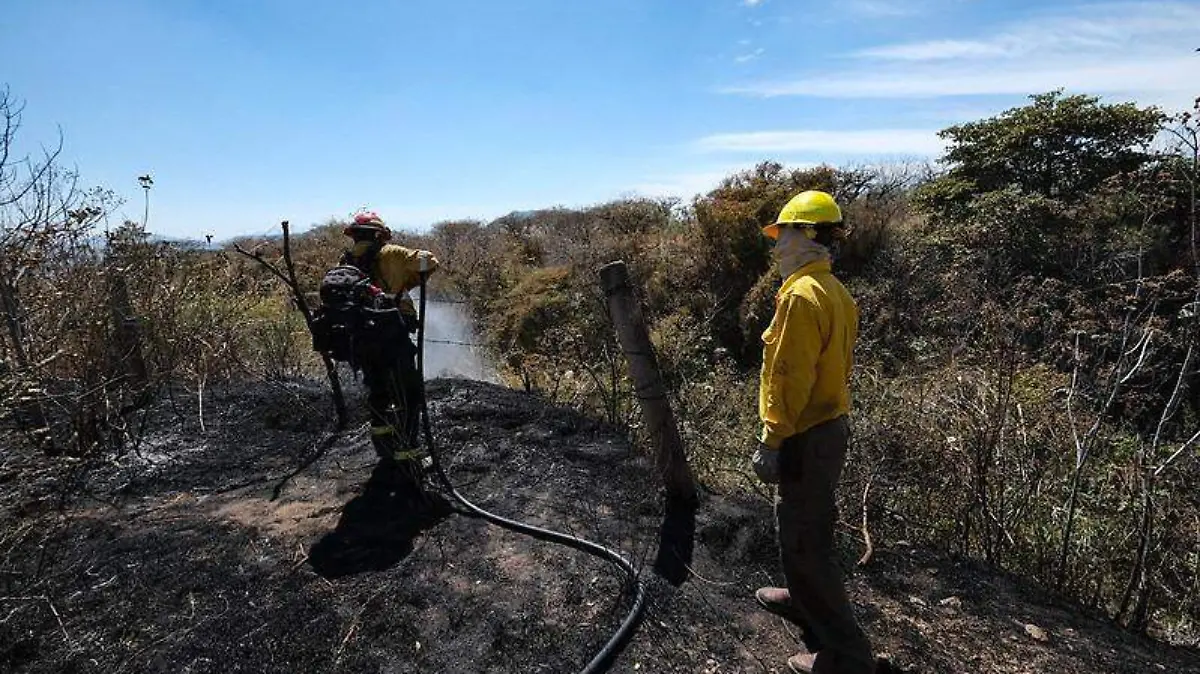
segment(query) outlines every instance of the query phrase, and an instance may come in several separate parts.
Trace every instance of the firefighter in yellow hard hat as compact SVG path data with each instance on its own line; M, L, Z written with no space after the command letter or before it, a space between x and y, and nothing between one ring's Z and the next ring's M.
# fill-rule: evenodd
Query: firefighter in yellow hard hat
M392 296L408 327L408 334L401 336L397 351L400 356L383 363L370 363L363 367L363 379L368 391L372 440L377 453L396 481L420 485L422 454L419 449L419 417L425 391L416 368L416 347L410 335L416 328L416 311L407 293L421 283L423 274L431 273L438 268L438 260L428 251L411 249L390 243L391 231L375 212L361 212L343 230L353 241L353 247L345 253L341 262L361 270L383 292Z
M831 247L846 234L840 208L830 193L806 190L792 198L782 209L776 221L763 229L764 236L775 240L773 258L783 278L771 324L762 336L764 348L760 383L759 412L762 425L753 460L754 469L762 481L779 485L776 503L777 530L786 587L761 587L755 599L765 608L799 625L808 653L796 653L787 662L792 671L838 674L867 674L875 670L869 642L858 625L834 557L835 525L837 518L835 489L844 465L850 430L846 419L850 409L849 384L859 317L854 300L832 272Z

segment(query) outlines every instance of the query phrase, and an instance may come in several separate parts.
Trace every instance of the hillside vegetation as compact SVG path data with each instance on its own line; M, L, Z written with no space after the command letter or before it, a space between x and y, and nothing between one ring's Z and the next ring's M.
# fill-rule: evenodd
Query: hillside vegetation
M1200 176L1196 117L1053 91L1001 115L944 130L949 149L938 168L913 166L792 168L766 161L690 201L630 199L588 207L515 213L491 222L453 221L398 236L400 242L432 249L445 264L432 289L435 298L463 303L483 345L509 383L639 435L638 411L598 288L596 268L615 259L625 260L637 282L695 473L710 493L741 496L762 491L745 464L755 431L758 337L770 318L777 277L759 231L797 191L816 188L836 194L854 231L839 254L839 272L860 304L863 330L857 352L853 448L840 493L848 541L855 546L908 544L971 558L1037 582L1128 628L1182 644L1200 644L1200 352L1200 265L1196 191ZM52 155L0 166L0 286L5 324L0 340L0 420L8 436L0 474L11 480L24 457L50 453L52 469L63 473L137 449L145 409L168 399L179 414L204 420L205 390L229 381L276 381L321 373L300 317L279 281L231 247L155 242L134 222L99 236L115 199L105 191L81 191ZM338 223L326 223L292 238L297 274L312 285L345 246ZM237 242L270 260L280 256L279 240ZM6 148L12 139L19 108L5 98Z

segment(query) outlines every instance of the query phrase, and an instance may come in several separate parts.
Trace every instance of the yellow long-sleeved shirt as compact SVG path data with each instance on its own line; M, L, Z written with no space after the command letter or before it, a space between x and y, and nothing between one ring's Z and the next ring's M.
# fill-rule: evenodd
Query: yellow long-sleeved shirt
M396 294L401 311L416 314L411 299L405 294L420 283L419 255L422 251L392 244L383 245L377 254L371 273L372 280L379 284L384 292ZM357 242L350 253L356 257L363 255L371 247L371 242ZM431 253L429 257L430 265L429 272L435 271L439 265L438 260Z
M759 411L762 427L760 440L769 447L777 450L785 439L848 413L850 409L849 377L853 367L853 351L858 329L858 312L854 301L842 284L834 277L828 259L804 265L786 279L776 297L776 309L772 322L763 335L764 353L760 382Z

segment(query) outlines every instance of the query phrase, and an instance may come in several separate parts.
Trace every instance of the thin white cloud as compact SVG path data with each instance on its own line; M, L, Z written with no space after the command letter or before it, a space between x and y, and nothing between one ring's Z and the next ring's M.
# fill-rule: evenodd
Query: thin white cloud
M880 129L844 131L814 130L769 131L715 134L694 141L693 147L702 152L730 152L778 155L804 153L848 155L904 155L935 156L942 153L945 145L934 130L912 129Z
M854 59L835 71L771 81L752 82L723 88L724 93L765 97L796 96L827 98L921 98L986 95L1023 95L1056 89L1132 98L1177 107L1187 106L1196 94L1196 82L1200 80L1200 54L1196 54L1196 26L1200 26L1200 5L1166 1L1134 4L1104 4L1041 12L982 37L965 39L955 37L919 42L887 44L853 52Z
M747 63L760 57L765 52L765 48L758 48L753 51L748 53L739 55L734 58L734 62L740 64Z
M730 164L721 168L712 168L701 171L683 172L676 174L653 177L630 188L631 194L649 197L678 197L688 199L696 195L706 193L717 187L724 179L735 173L754 168L754 163ZM786 163L788 169L805 169L815 167L815 163Z
M1009 55L1008 46L998 41L942 40L885 46L863 50L854 55L861 57L880 59L913 61L942 60L966 58L1004 57Z
M1085 62L1047 67L1040 64L985 64L970 68L960 65L927 67L919 69L895 70L883 69L801 79L759 83L725 89L725 92L766 97L805 96L832 98L918 98L975 95L1023 95L1061 88L1098 94L1124 94L1154 96L1166 99L1179 95L1185 103L1192 94L1200 65L1200 58L1187 54L1181 57L1095 63Z
M755 7L762 4L763 0L742 0L742 5L749 7Z
M948 39L892 44L861 50L854 55L865 58L902 61L923 61L961 59L1014 58L1042 54L1077 55L1081 52L1128 50L1143 53L1168 41L1178 40L1185 44L1195 41L1200 22L1200 6L1173 2L1148 2L1139 4L1105 4L1044 13L1006 27L992 35L970 40Z

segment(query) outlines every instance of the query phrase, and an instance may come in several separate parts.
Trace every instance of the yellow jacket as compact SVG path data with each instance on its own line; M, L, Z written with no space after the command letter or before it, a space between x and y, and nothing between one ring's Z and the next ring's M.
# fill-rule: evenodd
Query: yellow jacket
M858 330L858 312L854 301L842 284L832 274L829 260L820 260L801 267L784 281L776 297L776 310L771 324L763 334L764 352L760 383L759 412L762 425L760 440L770 448L778 449L785 439L848 413L850 409L849 377L853 366L853 350Z
M379 285L384 292L396 294L398 303L402 311L409 313L416 313L411 300L405 294L420 283L419 254L426 251L411 249L393 244L384 244L379 251L370 272L372 280ZM357 258L365 254L371 246L372 242L357 242L351 251L351 255ZM429 254L429 272L435 271L440 266L435 256Z

